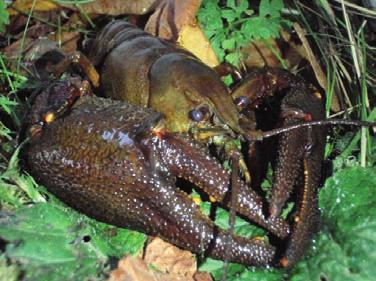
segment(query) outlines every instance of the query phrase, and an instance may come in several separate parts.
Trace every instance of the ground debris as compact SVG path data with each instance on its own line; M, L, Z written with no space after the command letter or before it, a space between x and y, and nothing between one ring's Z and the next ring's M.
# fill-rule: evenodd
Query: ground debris
M195 256L189 251L182 250L175 246L166 242L159 238L153 238L146 248L145 247L143 258L140 257L126 256L119 261L118 268L112 271L108 281L192 281L213 281L209 273L197 272L197 266Z

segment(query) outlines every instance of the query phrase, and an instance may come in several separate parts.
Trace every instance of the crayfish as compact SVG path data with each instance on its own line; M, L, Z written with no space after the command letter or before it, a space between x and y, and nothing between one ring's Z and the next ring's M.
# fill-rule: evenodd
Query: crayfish
M121 101L114 101L89 95L90 91L86 81L81 82L78 78L71 78L63 81L55 81L37 95L31 109L28 120L28 131L31 141L26 153L31 174L61 200L78 210L98 220L122 227L129 227L153 235L157 235L170 242L197 253L204 253L214 258L224 259L227 234L201 213L199 207L181 190L175 187L175 177L185 178L208 193L218 202L225 202L229 191L230 175L208 151L184 134L171 133L162 129L163 118L161 114L149 109L131 105ZM235 205L236 211L279 236L286 237L289 233L289 226L279 218L266 218L262 212L262 199L239 180L239 192ZM253 265L266 265L272 262L275 252L275 248L259 238L253 239L231 236L230 247L228 255L230 261Z
M259 122L251 113L246 118L241 118L240 111L254 112L257 107L278 92L288 92L282 100L280 114L284 117L283 125L290 125L303 121L320 120L325 118L321 97L318 93L314 94L305 83L286 71L275 69L264 69L248 77L231 91L226 87L218 73L204 64L188 51L159 38L154 37L126 22L120 20L109 23L97 36L90 51L89 60L101 70L102 87L106 96L150 108L165 114L168 129L175 132L190 132L199 126L198 132L207 132L219 127L225 132L231 130L230 141L236 133L249 140L250 133L254 133ZM285 205L294 186L298 189L302 204L296 206L295 225L296 230L293 235L294 247L303 249L317 228L319 213L317 201L318 188L321 181L321 163L323 157L326 134L325 129L316 127L299 129L282 135L280 139L279 150L275 167L275 176L270 205L270 216L274 218L279 217L282 209ZM304 250L292 251L288 245L287 256L284 260L284 264L293 263L301 256ZM247 180L248 168L243 168L244 173ZM202 138L193 135L197 140ZM310 214L305 213L308 207ZM299 239L294 238L299 235Z
M106 99L94 96L88 81L76 75L61 81L54 80L35 97L29 116L27 128L31 140L26 154L31 174L64 202L95 219L122 227L128 227L162 238L183 248L215 258L251 265L275 265L275 258L282 256L279 265L290 266L300 259L318 227L320 214L317 200L326 135L325 128L317 126L325 116L320 95L295 76L281 70L265 69L248 78L232 91L225 86L216 72L201 62L191 53L169 42L153 37L123 21L114 21L105 27L94 42L88 60L83 56L70 56L58 65L55 73L58 77L72 61L79 63L91 82ZM239 186L234 206L229 206L230 174L200 141L203 134L211 137L219 132L227 135L228 141L238 138L249 141L251 145L271 133L260 131L263 117L258 116L257 110L276 96L280 97L278 115L282 120L280 126L289 128L276 129L280 135L274 170L274 178L268 214L261 196L239 179L234 182ZM215 225L184 192L175 186L176 178L183 178L208 193L215 202L235 209L237 213L249 219L284 241L284 248L279 249L258 238L252 239L230 235ZM288 221L292 222L292 228L280 215L294 188L298 194L298 199ZM95 67L99 67L101 75L97 74ZM275 94L283 89L284 95ZM226 245L230 245L226 254Z

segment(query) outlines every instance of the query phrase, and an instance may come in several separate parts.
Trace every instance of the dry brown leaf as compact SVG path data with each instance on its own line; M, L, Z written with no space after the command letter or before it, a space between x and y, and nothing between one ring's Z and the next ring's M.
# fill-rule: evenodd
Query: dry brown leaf
M21 11L27 13L32 8L34 0L17 0L12 3L12 5L8 8L9 16L16 15ZM33 11L37 11L44 12L49 11L56 10L60 8L60 6L52 1L48 0L37 0L39 1L35 1L35 5L34 6Z
M127 256L120 261L117 269L111 272L110 277L107 281L164 281L162 280L169 281L173 281L175 280L165 274L160 273L148 267L143 259L137 257Z
M213 280L210 274L206 272L196 272L194 276L194 281L213 281Z
M266 44L262 41L255 40L246 46L242 48L241 52L245 55L244 64L249 68L258 68L266 66L275 67L279 67L281 66L279 61L272 51L268 45L272 46L277 52L281 54L279 48L275 39L271 38L268 39Z
M291 34L285 30L282 29L280 33L281 35L281 40L283 40L287 46L288 46L284 52L284 59L287 65L289 70L292 71L298 68L303 59L307 57L307 55L303 46L300 42L295 42L292 38Z
M156 36L174 41L176 41L179 35L181 28L186 25L194 25L196 22L196 14L201 4L202 0L162 0L159 1L155 11L150 17L145 27L145 30L155 36Z
M103 14L115 16L119 15L128 14L133 14L140 15L145 14L152 10L157 0L136 0L138 1L132 0L96 0L96 1L84 4L80 4L81 8L88 14Z
M194 26L190 25L184 25L181 29L179 34L178 43L183 47L191 52L195 55L202 61L210 67L216 67L219 63L218 59L209 41L199 26L195 25Z
M111 272L110 277L107 281L189 281L212 281L211 275L207 273L197 272L197 266L195 257L191 252L180 249L173 245L163 241L159 238L153 238L144 251L144 260L139 256L137 257L127 256L120 260L117 269Z
M298 23L294 23L293 25L304 47L307 54L307 60L309 61L312 68L315 74L317 80L320 85L324 90L328 90L328 85L326 76L316 58L310 46L305 34L305 31ZM336 93L334 93L332 99L331 108L334 112L338 112L340 109L340 105L339 100Z
M66 23L63 24L61 28L61 33L55 32L48 35L48 38L52 40L57 42L57 44L60 44L61 48L65 53L69 53L73 52L77 50L77 43L81 36L80 32L79 31L79 27L83 25L78 14L73 14ZM76 27L77 28L72 28L72 27Z
M144 259L147 264L151 264L155 267L160 271L164 273L169 273L178 276L186 277L186 280L193 280L193 276L197 269L196 259L192 253L188 251L182 250L175 246L166 242L159 238L155 238L146 246L145 252Z

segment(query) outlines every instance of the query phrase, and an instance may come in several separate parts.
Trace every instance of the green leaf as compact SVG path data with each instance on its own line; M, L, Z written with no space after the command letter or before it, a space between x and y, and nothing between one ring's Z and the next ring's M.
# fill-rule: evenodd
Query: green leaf
M320 193L320 208L322 209L323 229L311 253L311 258L298 264L294 270L293 281L298 280L320 280L320 276L325 276L325 280L331 281L342 280L362 280L364 281L373 280L376 273L376 223L376 168L370 168L366 169L358 167L350 167L339 172L327 181L324 188Z
M232 8L230 9L236 10L237 7L235 3L235 0L227 0L226 3L227 7Z
M217 1L213 0L206 0L202 5L197 14L198 19L201 25L204 29L205 35L209 38L210 38L216 34L219 29L219 31L223 30L223 24L221 16L222 11L218 5Z
M0 121L0 136L5 138L10 141L12 139L11 135L12 131L8 128Z
M6 257L4 254L1 254L0 257L0 280L12 281L16 281L22 279L20 278L19 278L21 274L17 265L15 264L8 264Z
M225 9L221 11L221 17L227 20L227 22L231 23L236 20L239 16L236 11L228 9Z
M230 263L228 269L226 280L229 281L238 281L242 280L247 281L278 281L283 279L286 274L284 270L274 269L270 269L250 267L243 266L238 264ZM203 264L199 268L200 271L204 271L209 272L213 276L214 280L221 280L222 278L224 262L207 258Z
M53 199L51 204L39 203L29 207L25 206L19 209L14 213L0 213L2 218L0 222L0 236L9 242L6 246L6 255L20 263L25 273L25 280L80 280L99 277L107 270L108 255L120 257L128 251L134 252L142 248L145 238L143 234L123 229L113 231L111 226L96 222L65 207Z
M240 14L247 11L247 10L249 6L248 1L246 0L240 0L238 6L237 5L236 9L238 12Z
M9 24L9 16L8 12L6 8L7 8L5 3L4 0L0 0L0 33L5 31L5 25Z
M260 17L268 17L266 16L275 17L280 17L281 10L285 7L284 6L283 0L261 0L259 10Z
M314 249L310 253L310 258L297 264L294 268L290 281L297 281L314 280L321 281L321 277L325 277L325 280L332 281L347 281L354 280L348 268L347 258L343 252L340 245L336 243L326 234L321 233L317 238L314 244Z
M288 274L285 274L284 270L272 269L260 269L252 268L254 269L249 269L236 276L231 279L227 279L227 280L240 281L278 281L285 280L285 278L284 277Z
M231 64L237 66L239 64L240 58L238 54L234 52L235 53L230 53L225 56L225 60Z
M24 202L23 197L20 191L16 185L9 184L0 178L0 205L3 210L12 207L21 207Z
M14 183L22 190L23 190L32 201L33 202L44 202L46 201L37 188L37 185L33 178L30 175L20 172L18 164L19 160L18 156L21 148L22 148L23 144L17 148L11 157L8 164L7 170L0 175L0 180L6 180Z
M241 0L236 2L238 3L235 3L235 0L227 0L227 7L231 8L232 10L236 11L236 13L240 18L240 15L248 9L248 5L249 5L247 0Z
M230 50L235 48L236 42L234 38L229 38L231 39L227 39L223 41L222 42L222 48L225 49Z
M18 103L15 101L9 100L8 97L4 96L0 96L0 109L7 113L7 114L11 114L12 108L12 107L17 105Z
M217 33L210 41L211 41L211 44L215 52L218 57L219 60L222 61L224 59L225 53L222 47L221 46L224 39L225 41L225 34L220 32L221 33Z
M275 38L279 37L279 34L280 24L278 19L269 19L261 17L253 17L247 21L242 25L241 30L243 34L247 34L248 38L261 39L267 39L271 37Z

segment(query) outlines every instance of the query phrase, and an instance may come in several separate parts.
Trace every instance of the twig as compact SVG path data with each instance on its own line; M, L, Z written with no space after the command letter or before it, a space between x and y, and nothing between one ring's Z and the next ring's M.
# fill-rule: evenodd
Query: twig
M231 168L231 199L230 204L229 223L229 227L227 231L226 243L225 250L226 255L225 256L223 268L222 273L221 281L226 281L227 277L229 263L227 254L230 250L232 242L232 238L234 231L236 215L235 211L236 207L237 197L239 193L238 178L239 180L239 161L240 157L237 151L233 151L231 159L232 163Z

